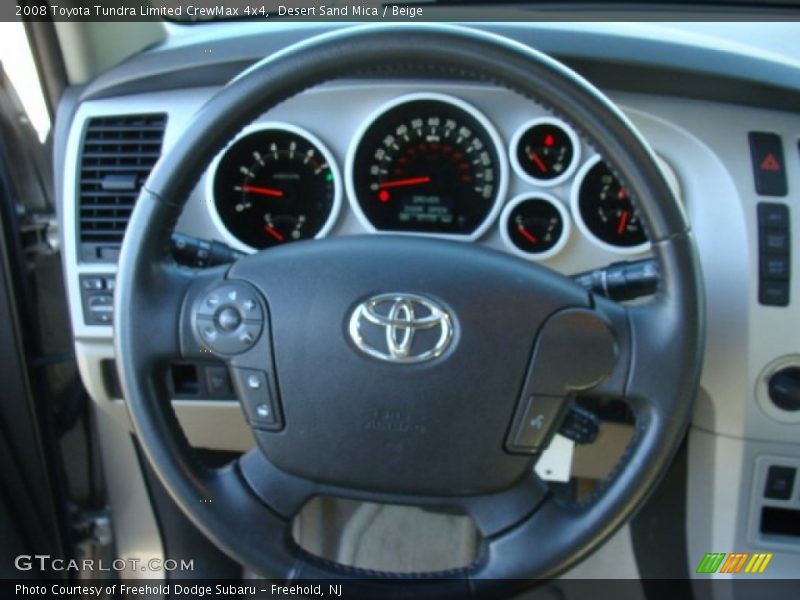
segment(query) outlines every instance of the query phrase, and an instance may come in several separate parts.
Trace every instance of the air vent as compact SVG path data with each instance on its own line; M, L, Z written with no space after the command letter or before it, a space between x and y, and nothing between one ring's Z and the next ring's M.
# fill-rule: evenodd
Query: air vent
M167 119L166 114L149 114L102 117L90 119L86 130L82 148L79 185L80 242L81 258L88 261L113 261L117 258L126 227L140 190L161 153L163 137Z

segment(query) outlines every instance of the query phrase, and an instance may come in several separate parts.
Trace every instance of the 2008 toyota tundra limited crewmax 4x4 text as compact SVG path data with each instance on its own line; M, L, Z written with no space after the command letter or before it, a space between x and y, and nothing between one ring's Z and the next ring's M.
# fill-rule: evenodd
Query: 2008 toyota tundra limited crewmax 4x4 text
M798 598L800 583L800 279L794 276L800 213L800 8L796 2L621 3L451 2L127 2L23 2L5 7L3 31L25 33L2 58L8 73L25 57L22 81L34 85L43 103L44 127L34 132L33 103L19 99L8 76L0 80L0 253L0 423L2 576L8 597L230 598L327 597L378 598L597 598L734 600Z

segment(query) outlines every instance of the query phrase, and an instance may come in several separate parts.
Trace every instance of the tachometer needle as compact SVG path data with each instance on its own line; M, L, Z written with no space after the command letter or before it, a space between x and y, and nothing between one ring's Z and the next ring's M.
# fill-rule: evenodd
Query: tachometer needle
M518 232L524 237L532 244L536 244L538 239L520 224L517 228Z
M272 227L264 224L264 230L277 241L282 242L285 240L284 236L278 231Z
M531 152L531 159L539 169L543 173L547 172L547 166L539 156L537 152Z
M384 189L417 185L428 183L431 181L431 177L427 176L422 176L419 177L397 180L383 182L378 185L379 189Z
M257 194L265 196L274 197L284 197L284 192L280 190L276 189L254 186L250 186L246 185L241 188L244 192Z
M629 219L630 215L630 211L626 211L628 210L622 212L619 219L617 227L617 235L623 235L627 226Z

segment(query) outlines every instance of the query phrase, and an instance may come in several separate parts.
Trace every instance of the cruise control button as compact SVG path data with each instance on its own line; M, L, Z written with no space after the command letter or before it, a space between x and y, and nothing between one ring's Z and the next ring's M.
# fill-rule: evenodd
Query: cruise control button
M513 452L534 453L541 449L549 440L550 434L554 433L553 427L565 406L563 398L551 396L537 396L528 397L527 403L522 412L518 412L507 443L507 449Z

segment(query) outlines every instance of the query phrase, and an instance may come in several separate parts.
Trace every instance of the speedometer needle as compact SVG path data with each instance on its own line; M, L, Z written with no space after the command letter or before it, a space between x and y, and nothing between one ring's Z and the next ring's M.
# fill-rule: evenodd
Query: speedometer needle
M431 177L426 176L382 182L378 185L379 189L385 189L397 187L401 187L417 185L428 183L431 181Z
M247 186L242 186L242 191L271 197L284 197L284 192L280 190L276 189L254 186L245 185Z

